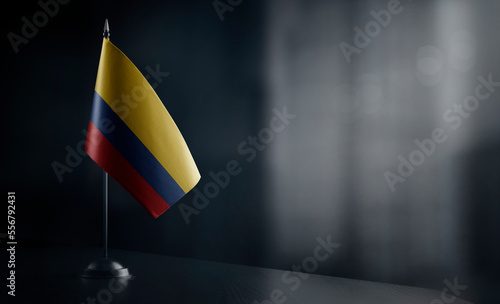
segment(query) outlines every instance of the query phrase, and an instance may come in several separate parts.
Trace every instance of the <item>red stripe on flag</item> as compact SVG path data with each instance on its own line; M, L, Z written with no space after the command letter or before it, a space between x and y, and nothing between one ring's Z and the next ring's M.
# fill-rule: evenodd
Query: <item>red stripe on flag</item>
M155 218L159 216L169 208L170 206L144 179L103 135L92 122L89 122L86 144L85 145L85 150L90 157L116 181L124 188Z

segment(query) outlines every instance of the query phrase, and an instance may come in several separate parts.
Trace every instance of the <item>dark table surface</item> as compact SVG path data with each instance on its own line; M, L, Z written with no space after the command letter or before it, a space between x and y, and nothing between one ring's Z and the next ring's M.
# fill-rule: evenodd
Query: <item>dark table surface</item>
M375 304L441 303L441 292L426 289L355 280L310 274L307 278L297 279L292 283L284 283L282 278L284 271L204 261L128 251L110 251L111 256L129 268L134 277L127 279L85 279L79 276L83 269L94 259L100 256L102 250L95 248L20 248L16 254L16 298L7 296L6 284L2 284L2 293L0 303L111 303L115 304L122 303L239 303L263 304L278 303L337 303L350 304L377 303ZM470 303L455 298L454 304Z

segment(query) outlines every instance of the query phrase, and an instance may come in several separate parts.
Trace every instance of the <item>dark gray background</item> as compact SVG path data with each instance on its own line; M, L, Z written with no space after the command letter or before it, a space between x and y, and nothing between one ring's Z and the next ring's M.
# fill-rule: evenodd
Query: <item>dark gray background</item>
M2 191L17 191L17 234L24 242L48 246L101 246L101 170L88 157L59 183L50 163L65 161L67 146L75 149L87 127L100 51L104 18L110 19L111 39L143 73L159 64L161 70L171 74L155 89L183 133L202 176L198 189L210 182L209 171L222 171L229 160L237 160L244 170L187 225L176 205L155 220L114 181L110 182L110 248L115 248L281 269L288 269L313 253L317 237L330 237L341 246L328 261L320 263L317 273L346 277L443 289L445 279L455 279L469 287L465 297L483 303L494 300L493 288L498 285L500 246L500 118L500 92L495 92L454 131L441 115L450 107L474 93L480 75L500 81L499 1L399 1L402 9L376 37L347 63L338 45L342 42L353 44L354 27L364 28L373 18L369 12L385 9L390 1L245 0L220 20L210 1L86 1L71 0L15 55L6 36L8 32L20 33L22 16L30 17L41 9L35 1L17 2L2 11L2 122ZM397 172L399 154L406 158L416 147L414 140L428 138L435 128L443 128L449 136L404 183L398 183L393 193L384 179L384 171ZM236 150L239 144L268 125L274 110L285 107L297 117L250 163ZM193 206L192 192L178 202Z

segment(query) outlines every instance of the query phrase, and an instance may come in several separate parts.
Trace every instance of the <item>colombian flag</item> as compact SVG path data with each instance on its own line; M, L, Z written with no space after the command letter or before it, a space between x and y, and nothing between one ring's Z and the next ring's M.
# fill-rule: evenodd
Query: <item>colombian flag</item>
M196 185L200 178L199 171L181 134L175 123L161 101L140 71L135 66L108 38L104 38L102 48L88 130L85 148L88 155L104 170L125 189L155 218L163 213Z

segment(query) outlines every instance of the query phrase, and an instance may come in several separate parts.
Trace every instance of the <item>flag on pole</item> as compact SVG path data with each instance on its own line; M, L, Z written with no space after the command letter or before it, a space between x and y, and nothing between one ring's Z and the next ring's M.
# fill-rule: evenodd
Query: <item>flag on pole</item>
M163 213L196 185L200 178L200 174L188 148L178 128L161 101L146 79L135 66L108 38L104 38L102 48L86 141L85 150L94 161L125 189L155 218Z

